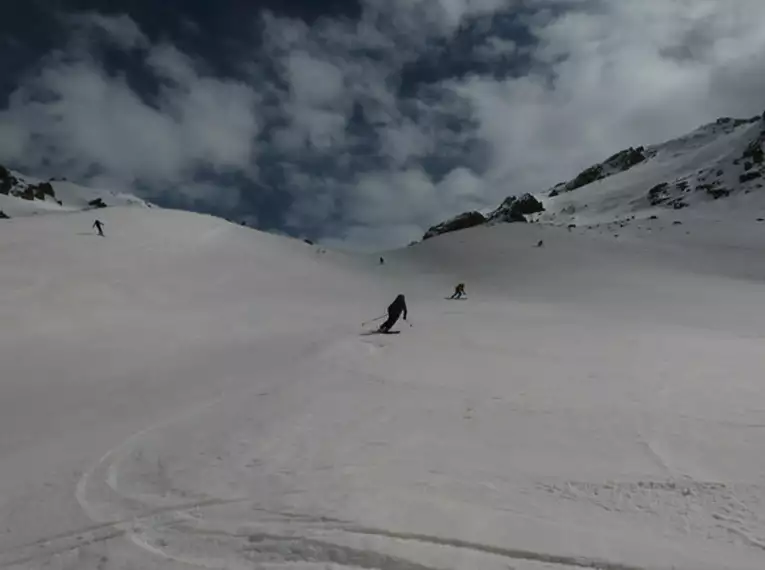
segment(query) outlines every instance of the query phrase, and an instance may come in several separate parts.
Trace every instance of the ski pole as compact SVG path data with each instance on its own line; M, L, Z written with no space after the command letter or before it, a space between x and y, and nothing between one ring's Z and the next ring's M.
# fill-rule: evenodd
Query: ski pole
M371 323L382 319L386 317L388 315L383 315L376 318L363 322L361 326L365 326Z

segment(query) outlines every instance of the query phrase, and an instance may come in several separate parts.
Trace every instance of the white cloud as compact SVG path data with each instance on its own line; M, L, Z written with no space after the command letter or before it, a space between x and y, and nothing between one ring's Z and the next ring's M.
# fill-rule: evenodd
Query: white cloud
M486 59L493 59L504 56L508 56L516 54L518 49L517 43L511 40L508 40L494 36L492 36L487 38L485 43L477 48L476 53L480 56Z
M149 41L134 21L128 15L107 16L93 12L86 12L67 19L77 35L82 34L86 36L97 34L107 41L127 50L149 47ZM80 40L87 39L80 36Z
M351 100L344 96L345 86L345 78L343 70L331 62L311 55L306 51L298 49L287 53L283 60L284 74L288 84L288 100L285 104L284 113L289 122L289 126L277 132L277 140L282 149L297 152L307 145L319 150L329 149L343 146L344 137Z
M342 70L329 62L312 56L304 51L294 51L286 57L287 76L289 81L291 94L295 102L316 107L331 107L336 105L341 96L344 89L344 79Z
M293 129L302 134L301 140L319 150L329 151L335 148L342 147L347 123L347 119L344 114L320 109L305 108L295 106L292 114L293 122Z
M656 142L676 136L720 115L752 115L765 107L762 88L765 69L765 4L757 0L725 1L642 0L638 2L592 2L541 20L531 29L540 42L532 53L540 69L521 77L499 81L486 77L473 77L455 84L457 93L471 101L480 125L479 132L492 149L493 165L488 178L507 181L524 190L538 190L619 149L632 145Z
M162 81L153 102L148 102L138 95L121 76L108 74L100 62L81 51L79 43L68 52L51 56L43 67L12 94L8 108L0 114L0 131L14 134L14 146L4 145L2 158L34 170L44 168L76 178L94 172L127 187L137 182L157 190L182 186L189 189L197 169L203 168L221 171L233 170L255 176L253 156L259 125L255 110L258 97L252 87L241 83L202 75L189 58L169 45L145 46L145 62ZM135 24L129 25L127 16L111 19L89 15L83 21L90 26L95 20L101 29L117 33L119 42L134 45L127 39L145 39Z
M435 152L437 146L433 136L426 132L413 121L405 119L399 123L384 126L380 131L382 154L390 159L393 166L399 168L405 166L408 161L422 157Z
M378 18L389 19L390 23L398 32L420 38L424 36L449 36L463 23L469 18L494 13L501 10L509 10L521 3L517 0L363 0L363 5L368 16L372 18Z
M176 47L166 43L162 43L152 47L145 60L146 65L155 73L158 78L170 81L177 85L192 83L198 74L194 61L187 55L177 49Z
M437 183L420 168L410 168L394 172L378 172L366 174L357 180L343 202L343 208L347 218L347 225L338 237L360 245L372 245L376 243L381 247L391 247L421 238L423 229L435 221L449 217L454 213L479 208L482 202L483 180L467 169L457 167Z
M30 134L27 128L19 118L13 121L0 119L0 157L16 159L23 156L24 150L29 145Z

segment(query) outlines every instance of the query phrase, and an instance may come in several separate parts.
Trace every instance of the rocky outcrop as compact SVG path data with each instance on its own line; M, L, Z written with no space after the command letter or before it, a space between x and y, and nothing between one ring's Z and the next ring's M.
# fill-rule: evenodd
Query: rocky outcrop
M51 184L47 182L34 185L28 185L22 189L13 191L10 193L16 196L29 201L36 200L45 200L47 196L55 199L55 193Z
M44 182L37 184L27 184L12 175L8 169L0 165L0 194L9 195L31 201L36 200L44 200L49 197L55 200L55 192L52 185L48 182Z
M763 151L763 144L765 137L762 136L751 142L743 153L742 158L751 160L751 164L762 164L765 160L765 151Z
M644 147L641 146L636 148L631 147L616 154L608 158L604 164L617 172L623 172L647 160Z
M31 186L35 199L41 200L45 200L46 197L50 197L55 199L55 192L52 186L49 182L45 182L37 185Z
M499 207L486 216L476 211L466 212L432 227L423 235L423 241L439 235L486 224L509 223L523 223L527 222L526 216L544 211L544 207L540 201L530 194L526 193L519 197L515 196L508 196Z
M10 171L1 165L0 166L0 194L8 195L10 192L16 185L18 181L15 177L11 175Z
M725 197L729 196L731 194L731 190L721 185L718 180L712 183L701 184L696 187L696 191L700 191L704 192L715 200Z
M569 192L616 174L626 171L648 159L644 146L635 148L631 147L621 151L613 155L601 163L592 166L579 173L575 178L568 182L558 184L549 191L548 196L553 197L558 195L563 192Z
M648 192L648 199L651 206L656 206L666 201L670 198L670 194L668 190L669 184L665 182L653 186Z
M512 196L507 197L498 208L489 214L487 222L492 223L503 223L527 222L526 216L536 213L544 211L544 207L541 202L530 194L526 193L520 197Z
M762 173L758 171L750 171L752 172L747 172L739 176L739 182L743 184L762 177Z
M423 241L436 236L484 224L488 220L485 216L476 211L472 211L463 213L437 225L430 227L423 237Z
M735 128L747 124L752 124L758 122L761 118L760 114L752 117L744 119L741 118L725 117L718 118L714 124L721 125L731 125ZM765 112L762 117L765 118Z

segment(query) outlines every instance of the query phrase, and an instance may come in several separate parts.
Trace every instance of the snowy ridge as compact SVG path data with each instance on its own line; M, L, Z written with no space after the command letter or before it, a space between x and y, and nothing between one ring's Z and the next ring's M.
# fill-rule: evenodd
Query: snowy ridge
M149 203L131 194L86 187L63 180L53 179L45 181L10 170L0 165L0 217L10 218L60 212L69 212L113 206L133 206L150 207Z
M429 229L426 238L485 224L532 221L554 225L600 227L619 230L634 222L668 215L684 209L700 210L708 217L723 219L729 217L731 208L744 212L765 210L765 115L747 119L721 118L684 136L659 144L622 150L607 159L584 170L572 179L534 196L508 197L498 209L487 215L476 212L463 213ZM719 207L716 216L709 204L727 198L736 198ZM508 205L520 205L525 200L530 206L511 212Z
M553 189L544 200L547 212L539 218L541 222L585 224L609 223L632 216L638 219L660 214L668 208L676 210L697 206L738 194L762 193L765 171L763 148L765 144L765 119L758 117L750 119L721 119L680 138L642 149L644 159L621 171L612 172L600 179L565 192Z

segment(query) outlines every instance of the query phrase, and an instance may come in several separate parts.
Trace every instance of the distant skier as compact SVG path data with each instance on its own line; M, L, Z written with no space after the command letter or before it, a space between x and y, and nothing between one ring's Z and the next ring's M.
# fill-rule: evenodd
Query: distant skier
M543 240L539 240L539 242L538 242L536 247L543 247L544 245L544 244Z
M384 265L385 262L383 257L380 257L379 259L379 263L380 265Z
M403 313L403 317L406 322L407 319L408 311L404 295L400 293L389 306L387 310L388 317L386 321L379 327L378 331L384 333L388 333L394 324L396 323Z
M99 236L104 237L103 228L103 223L99 220L98 219L94 222L93 226L97 231Z
M453 294L449 299L459 299L466 295L464 283L460 283L455 287L455 291Z

